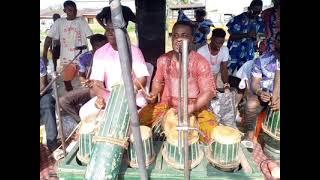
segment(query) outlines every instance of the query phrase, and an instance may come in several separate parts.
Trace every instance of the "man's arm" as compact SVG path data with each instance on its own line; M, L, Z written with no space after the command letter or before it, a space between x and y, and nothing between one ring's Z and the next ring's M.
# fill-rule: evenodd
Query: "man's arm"
M48 36L46 36L43 49L43 55L42 55L44 63L45 63L46 66L48 63L47 55L49 47L52 45L52 38Z
M136 23L136 16L135 15L129 7L127 7L128 18L130 18L128 20L133 22Z
M47 75L46 75L42 77L40 77L40 93L48 84Z
M228 62L226 60L225 62L221 62L220 69L221 67L221 78L224 84L225 84L229 82L228 79L228 71L227 66Z
M96 15L96 19L99 24L105 29L106 29L106 27L104 23L103 24L103 20L106 15L105 10L106 12L106 8L103 8L101 12Z

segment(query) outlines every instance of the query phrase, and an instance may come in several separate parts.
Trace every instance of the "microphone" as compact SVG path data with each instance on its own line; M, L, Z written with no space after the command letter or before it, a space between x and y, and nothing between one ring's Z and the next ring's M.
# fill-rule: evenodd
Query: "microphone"
M75 50L82 50L87 49L87 45L83 45L81 46L77 46L76 45Z

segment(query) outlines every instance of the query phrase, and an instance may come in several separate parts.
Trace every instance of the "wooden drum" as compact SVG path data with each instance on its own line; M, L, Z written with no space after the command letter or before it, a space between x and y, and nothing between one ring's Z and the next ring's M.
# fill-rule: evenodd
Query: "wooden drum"
M151 128L150 128L146 126L140 126L141 136L143 144L145 158L147 167L154 162L155 158L155 153L153 145L153 141ZM138 162L136 152L134 145L134 140L132 132L130 136L130 141L128 153L128 162L130 166L134 168L138 168Z
M229 171L237 168L240 164L239 153L241 137L241 133L236 129L230 127L224 126L217 126L214 130L211 135L213 142L209 144L209 148L207 154L207 158L210 163L214 166L219 168L224 171Z
M264 132L276 140L280 140L280 110L276 111L274 111L271 109L269 109L267 113L267 116L262 126Z

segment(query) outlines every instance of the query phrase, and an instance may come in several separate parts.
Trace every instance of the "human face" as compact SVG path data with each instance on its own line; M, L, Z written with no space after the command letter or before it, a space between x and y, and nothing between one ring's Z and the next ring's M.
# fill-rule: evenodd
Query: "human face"
M214 50L219 51L222 46L223 46L225 39L225 38L220 37L216 37L212 36L210 44L211 49Z
M188 39L189 44L191 43L193 39L191 27L190 27L186 25L177 25L173 27L172 40L172 47L174 51L178 53L181 52L182 44L182 40L186 39L187 41Z
M116 40L115 33L112 22L108 21L110 22L107 22L105 35L106 35L107 38L109 43L114 47L116 47Z
M252 6L254 7L250 7L249 13L252 18L254 18L258 16L260 15L258 14L260 14L262 10L262 6Z
M66 6L64 9L64 11L67 15L67 19L70 20L71 20L75 19L77 14L77 10L76 7L70 6Z

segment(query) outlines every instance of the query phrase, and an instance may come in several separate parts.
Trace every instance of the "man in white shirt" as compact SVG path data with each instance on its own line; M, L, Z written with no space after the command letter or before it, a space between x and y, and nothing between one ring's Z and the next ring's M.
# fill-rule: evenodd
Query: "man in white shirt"
M63 5L64 7L64 11L68 16L65 18L61 18L56 20L49 32L45 40L43 54L43 58L46 64L48 63L47 57L47 53L53 39L60 39L61 48L60 53L60 63L63 68L80 52L74 47L80 46L87 45L87 39L93 34L86 20L82 17L77 17L77 9L76 4L72 1L65 1ZM69 65L63 73L64 83L66 91L69 91L73 89L71 82L77 74L77 70L76 65L78 64L78 60L75 60L73 64ZM83 53L87 52L89 50L83 50Z
M229 51L227 47L223 46L225 39L226 33L223 29L219 28L217 28L212 31L211 41L210 44L207 44L198 49L197 52L207 59L209 63L211 66L212 71L216 81L217 89L222 88L229 91L230 86L228 82L228 72L227 67L229 56Z

